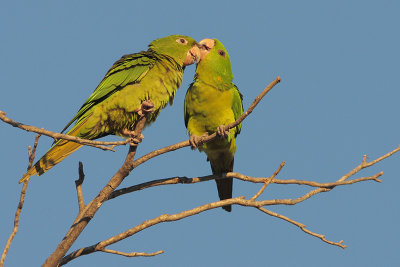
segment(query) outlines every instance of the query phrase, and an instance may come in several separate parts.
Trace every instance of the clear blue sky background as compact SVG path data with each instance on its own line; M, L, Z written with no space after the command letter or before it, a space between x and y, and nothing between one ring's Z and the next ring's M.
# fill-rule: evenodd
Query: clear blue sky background
M172 34L186 34L196 39L219 38L230 53L236 83L243 94L245 109L264 87L279 74L283 80L262 102L245 122L238 143L235 165L235 171L254 176L270 176L282 160L288 163L278 177L333 182L360 163L363 153L374 159L394 149L400 142L399 108L400 8L398 1L230 1L84 1L0 1L0 78L1 88L0 109L16 120L55 131L61 130L91 93L113 62L125 54L145 50L148 43L154 39ZM345 250L327 244L306 234L291 224L263 214L254 209L234 206L232 214L217 209L176 222L157 225L109 248L118 250L151 252L164 249L165 254L150 258L126 258L114 255L98 253L76 259L68 266L389 266L400 266L398 192L400 185L399 155L395 155L356 176L368 176L384 170L383 183L368 182L338 188L295 206L271 207L276 211L305 224L307 228L335 241L343 240L349 247ZM56 247L77 214L77 205L74 181L77 177L78 161L83 161L87 175L83 189L86 200L92 199L120 166L127 153L127 147L119 147L115 153L86 147L75 153L44 176L31 178L18 232L6 260L6 266L39 266ZM154 188L121 197L105 203L74 245L73 249L93 244L163 213L175 213L217 200L216 184L212 181L194 185L179 185ZM2 183L0 190L0 237L2 249L10 233L21 186L17 182L27 167L27 146L33 143L34 135L0 123L0 160ZM176 175L192 177L211 174L205 155L186 148L153 160L138 168L124 181L123 186ZM139 149L139 155L187 139L183 118L183 101L186 90L192 80L195 66L187 67L181 88L177 93L175 104L162 112L157 122L145 130L145 139ZM296 198L310 189L297 186L271 185L261 198ZM234 195L250 197L260 187L235 180ZM42 136L37 155L42 156L53 141ZM119 140L116 136L104 140Z

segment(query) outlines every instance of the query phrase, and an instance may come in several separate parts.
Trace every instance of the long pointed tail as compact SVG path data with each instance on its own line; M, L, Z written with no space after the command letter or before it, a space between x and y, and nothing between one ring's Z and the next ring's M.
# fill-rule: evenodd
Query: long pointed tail
M39 176L46 172L54 166L63 160L83 145L77 143L65 140L60 140L54 144L41 159L32 166L24 175L20 180L19 183L23 182L30 177L37 174ZM82 122L79 126L75 126L72 130L66 134L76 136L84 125L86 122Z
M216 180L217 187L218 193L220 200L222 200L232 198L233 184L233 179L231 178L225 178L227 179ZM229 162L223 162L226 160L218 160L216 163L214 160L210 160L210 163L213 174L221 175L221 174L233 171L234 159L233 157ZM222 207L225 211L231 212L232 208L231 205L226 205Z

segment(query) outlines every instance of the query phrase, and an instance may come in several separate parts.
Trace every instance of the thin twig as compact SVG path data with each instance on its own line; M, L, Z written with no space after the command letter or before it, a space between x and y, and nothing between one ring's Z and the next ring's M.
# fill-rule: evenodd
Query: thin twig
M400 144L397 148L374 160L370 162L367 162L367 155L364 155L361 164L359 165L348 173L343 176L343 177L339 179L339 181L343 181L347 179L359 171L365 168L369 167L394 154L399 151L400 151Z
M377 182L381 182L381 180L377 178L381 176L382 176L384 172L381 172L374 175L366 177L363 177L346 181L340 181L329 183L321 183L309 181L306 181L300 180L296 182L293 180L274 180L274 183L279 184L297 184L301 185L302 184L315 187L323 187L328 188L341 185L348 185L356 183L362 181L372 180Z
M193 184L217 179L234 178L244 181L256 183L265 183L267 182L275 184L290 184L303 185L315 187L321 187L330 188L336 186L348 185L364 181L372 180L378 182L382 181L378 179L383 173L383 172L367 177L363 177L347 181L326 183L320 183L312 181L289 179L291 180L283 180L274 178L272 181L270 177L253 177L234 172L230 172L225 175L221 176L215 175L210 175L199 177L187 178L189 177L175 177L155 180L120 189L116 190L109 196L108 200L118 197L118 196L133 192L142 190L150 187L175 184Z
M98 148L105 150L115 151L113 148L116 146L125 145L130 142L129 137L127 140L121 141L108 142L96 141L90 140L64 134L54 132L29 125L25 125L19 122L17 122L7 117L6 118L6 113L0 110L0 119L5 122L13 126L29 132L33 132L51 137L56 140L63 139L81 144L90 146Z
M262 207L259 207L258 209L263 212L271 216L279 218L293 224L297 226L303 231L308 234L316 237L329 244L341 247L341 248L345 249L347 246L342 244L343 242L343 240L339 241L340 242L335 242L327 240L324 235L318 234L311 231L307 229L305 225L295 221L285 216L272 211L266 209Z
M285 162L283 161L278 168L270 178L266 181L264 183L262 187L251 199L252 200L256 200L264 191L268 185L268 184L272 183L277 174L279 173L285 164Z
M142 256L146 257L155 256L164 253L164 250L162 250L152 253L139 252L135 252L127 253L113 250L107 249L106 250L105 248L100 250L101 252L110 253L118 255L121 255L127 257L135 257Z
M85 208L85 204L82 189L82 185L84 181L85 175L83 170L83 166L82 162L79 161L79 165L78 169L79 177L75 182L77 194L79 208L79 212L80 212Z
M29 181L29 177L27 180L25 180L21 190L20 198L15 215L14 220L14 226L12 232L9 237L7 241L1 257L0 260L0 267L4 266L3 265L11 244L18 230L19 225L19 221L20 215L22 211L23 206L28 185ZM28 161L29 161L27 169L29 169L33 164L38 143L39 139L41 135L39 134L38 134L35 139L35 140L33 148L32 150L30 146L28 146Z

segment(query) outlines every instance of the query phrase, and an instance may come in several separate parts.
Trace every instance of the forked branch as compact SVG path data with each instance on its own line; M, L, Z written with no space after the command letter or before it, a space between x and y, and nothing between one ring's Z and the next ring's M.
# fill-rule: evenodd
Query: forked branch
M131 164L136 153L137 146L130 146L129 151L122 166L93 200L80 211L73 224L63 239L58 245L56 249L46 260L42 266L57 266L62 258L66 253L84 229L107 198L120 184L123 180L132 170ZM134 131L140 136L147 120L146 116L142 116L136 126Z
M278 169L274 173L271 177L266 177L260 178L247 176L236 173L228 173L222 177L211 176L198 177L194 178L180 177L161 179L131 187L121 189L116 191L111 194L109 199L128 193L154 186L179 183L190 184L207 181L215 179L236 178L245 181L256 183L264 183L258 192L248 199L243 196L210 203L185 211L175 214L164 214L150 220L148 220L119 234L90 246L76 250L63 258L59 265L63 265L78 257L100 251L104 251L107 246L114 244L143 230L151 227L160 223L180 220L203 212L212 209L218 208L227 205L238 205L252 207L256 208L266 214L286 221L298 227L304 232L320 239L325 243L345 249L347 246L343 244L343 240L336 242L328 240L324 235L316 233L307 229L305 225L294 220L288 217L266 209L265 206L282 205L294 205L304 201L317 194L330 191L336 186L349 185L360 182L372 180L372 181L381 182L378 178L384 173L380 172L372 176L353 179L354 180L345 181L341 178L335 182L329 183L319 183L310 181L290 179L291 180L281 180L276 178L286 162L282 162ZM263 193L267 186L272 183L281 184L294 184L318 187L317 189L312 190L300 197L295 199L286 199L256 200ZM366 160L365 155L361 164L368 164L366 168L375 164L400 150L400 146L390 152L369 163ZM345 177L349 178L363 169L357 166Z

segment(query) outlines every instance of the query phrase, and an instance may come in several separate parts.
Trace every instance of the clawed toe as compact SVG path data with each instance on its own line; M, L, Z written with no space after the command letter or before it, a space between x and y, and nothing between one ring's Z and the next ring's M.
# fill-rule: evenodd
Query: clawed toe
M146 114L150 113L154 111L154 105L152 101L151 100L147 100L142 102L140 108L135 112L139 113L137 114L142 117L143 116Z
M135 132L136 131L131 131L127 129L123 129L121 132L123 135L131 137L130 138L130 142L128 143L132 146L136 146L143 141L141 140L144 139L144 135L142 134L141 133L139 137Z
M229 133L228 129L227 131L224 125L220 125L217 129L217 134L218 136L227 138L229 134Z
M138 138L131 138L130 143L129 141L130 146L137 146L140 142L141 144L142 140Z
M192 149L194 149L202 145L203 141L204 138L208 136L208 133L205 133L200 137L196 135L191 135L189 139L189 143L190 143Z
M192 149L198 148L197 147L200 141L200 137L196 135L191 135L189 139L189 143L190 143Z

